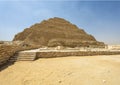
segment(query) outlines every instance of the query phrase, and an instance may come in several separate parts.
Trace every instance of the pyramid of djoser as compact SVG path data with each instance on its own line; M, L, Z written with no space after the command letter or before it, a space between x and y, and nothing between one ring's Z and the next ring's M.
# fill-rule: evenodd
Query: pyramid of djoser
M40 23L35 24L33 25L29 28L24 29L24 31L19 33L14 37L13 41L23 41L30 44L34 45L49 46L53 47L56 46L74 47L103 47L105 46L103 42L100 42L95 39L92 35L87 34L84 30L79 28L75 25L64 19L55 17L56 18L51 18L47 20L44 20Z

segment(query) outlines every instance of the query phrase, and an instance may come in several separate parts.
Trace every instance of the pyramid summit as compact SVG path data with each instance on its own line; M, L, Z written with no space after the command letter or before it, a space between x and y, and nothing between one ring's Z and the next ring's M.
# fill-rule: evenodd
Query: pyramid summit
M44 20L40 23L35 24L33 25L29 28L24 29L24 31L19 33L14 37L13 41L18 41L18 40L20 41L29 42L30 44L46 46L59 46L76 47L87 47L91 46L96 47L104 47L104 43L102 42L97 41L92 35L88 34L82 29L77 27L77 26L62 18L54 17L55 18L51 18L47 20Z

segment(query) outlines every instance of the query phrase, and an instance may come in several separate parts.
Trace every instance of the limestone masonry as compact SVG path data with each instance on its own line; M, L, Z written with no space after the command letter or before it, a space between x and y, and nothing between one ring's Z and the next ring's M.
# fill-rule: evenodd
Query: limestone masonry
M102 48L100 47L104 48L105 46L106 45L102 42L97 41L92 35L86 33L83 29L79 28L75 25L71 23L64 19L55 17L56 18L51 18L47 20L45 20L40 23L35 24L30 27L31 28L27 28L22 32L18 33L14 38L13 41L23 41L27 43L27 44L36 45L46 46L53 47L59 46L72 47L87 47Z

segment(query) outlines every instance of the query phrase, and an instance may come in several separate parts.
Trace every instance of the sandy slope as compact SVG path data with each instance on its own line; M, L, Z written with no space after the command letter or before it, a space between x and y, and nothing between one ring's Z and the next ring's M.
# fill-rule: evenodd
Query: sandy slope
M120 55L114 55L110 56L94 56L76 57L69 57L53 58L43 59L39 59L33 62L25 61L16 62L15 64L10 66L4 70L3 69L0 73L0 85L120 85Z

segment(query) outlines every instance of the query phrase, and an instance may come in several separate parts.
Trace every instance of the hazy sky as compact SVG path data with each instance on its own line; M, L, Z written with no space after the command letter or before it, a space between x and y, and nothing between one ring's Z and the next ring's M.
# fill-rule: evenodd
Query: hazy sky
M12 1L4 0L0 0L0 40L12 40L15 34L22 31L26 28L27 28L36 23L40 23L42 20L54 17L60 17L65 19L76 25L80 28L84 29L87 33L92 34L97 40L102 41L108 44L120 44L120 1L115 1L117 2L111 1L99 1L101 2L95 1L63 1L65 0L59 1L53 1L29 0L31 1L27 0L10 0Z

